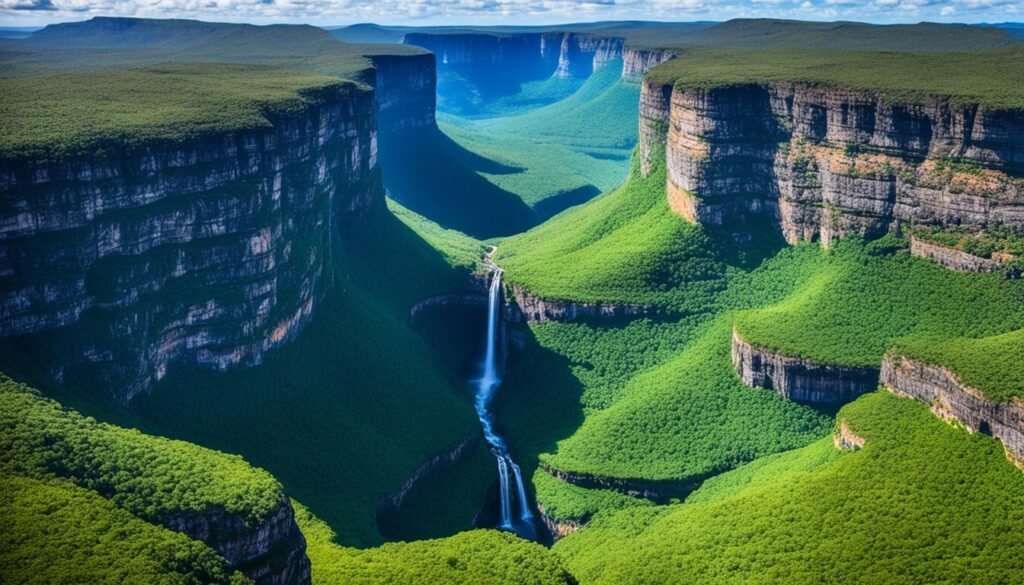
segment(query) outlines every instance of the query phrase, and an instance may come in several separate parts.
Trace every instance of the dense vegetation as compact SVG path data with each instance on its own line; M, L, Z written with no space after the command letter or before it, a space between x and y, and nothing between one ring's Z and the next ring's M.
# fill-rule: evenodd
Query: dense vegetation
M348 45L338 42L324 31L310 26L260 26L161 20L97 18L90 21L49 27L25 40L0 46L0 155L4 157L40 158L131 147L154 140L185 140L224 131L267 127L276 116L287 115L342 93L365 89L372 63L363 55L421 52L416 48Z
M927 242L956 249L972 255L984 258L1002 257L1008 259L1018 259L1024 256L1024 233L1007 226L996 226L979 233L963 227L942 227L916 226L912 231L913 236Z
M745 49L695 48L684 52L681 57L654 68L647 76L651 81L691 89L701 89L744 84L783 81L847 87L872 91L892 100L919 102L935 97L948 98L957 103L979 104L995 108L1015 109L1024 107L1024 98L1019 90L1024 83L1024 44L1018 44L976 53L928 54L834 51L821 51L802 49Z
M930 340L964 337L986 337L1024 327L1024 282L1004 279L1002 275L961 273L947 270L928 260L912 257L902 249L904 242L890 236L866 245L853 238L841 241L826 253L819 252L815 245L806 245L796 252L814 264L815 275L778 304L738 315L735 325L743 337L752 344L791 355L831 364L879 366L884 353L897 341L911 338Z
M331 529L302 506L296 505L298 522L307 540L307 551L312 563L312 580L314 585L423 583L516 585L529 583L538 585L575 583L571 577L559 564L554 556L542 546L519 538L509 533L490 530L477 530L464 532L448 538L402 543L389 543L377 548L362 550L341 547L334 543L335 535Z
M95 492L79 487L67 480L31 478L5 473L0 476L0 581L11 584L41 583L80 583L103 584L144 583L159 585L225 584L240 585L251 582L240 574L227 569L225 561L207 546L186 536L143 521Z
M543 298L614 302L638 305L654 305L681 312L699 312L707 309L724 286L725 265L715 256L712 242L702 230L671 212L664 195L665 171L661 162L647 178L639 178L638 163L635 159L630 180L617 190L604 194L586 206L561 215L524 234L502 241L495 256L497 262L506 270L508 282L522 285Z
M554 548L577 578L586 583L778 583L1020 583L1024 562L1015 550L1024 529L1024 483L995 440L979 435L970 435L934 417L923 404L881 392L865 396L838 413L867 444L859 451L837 454L829 439L745 467L710 481L681 505L655 508L634 508L598 518L581 531L559 542Z
M253 468L239 457L215 452L192 444L144 435L138 431L101 423L64 408L27 387L2 376L0 380L0 468L9 473L38 477L61 477L92 491L102 493L117 505L137 516L156 522L171 514L203 512L212 507L219 507L252 523L275 509L280 504L280 485L266 472Z
M924 339L898 342L892 352L949 368L964 383L978 390L988 399L1000 402L1008 402L1015 398L1024 398L1024 328L1004 334L978 338L957 338L939 341Z

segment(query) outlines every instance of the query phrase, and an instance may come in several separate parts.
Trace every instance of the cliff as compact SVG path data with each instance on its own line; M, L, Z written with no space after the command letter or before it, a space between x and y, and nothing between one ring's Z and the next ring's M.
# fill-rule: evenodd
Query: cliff
M786 356L753 346L742 338L734 328L732 338L732 363L746 386L773 390L782 396L793 401L811 403L838 403L847 402L862 394L875 390L879 382L879 369L868 367L843 367L816 363L806 359Z
M553 31L540 33L489 34L485 33L408 33L402 42L428 49L437 55L439 67L466 71L486 69L498 73L506 82L519 83L551 77L574 78L587 78L596 70L615 60L622 60L622 79L638 82L649 69L676 56L679 50L629 46L623 37L567 31Z
M110 388L123 404L163 376L171 365L186 364L224 370L234 366L259 364L267 352L289 341L309 322L323 293L334 218L381 204L372 93L351 86L293 114L272 119L272 127L199 137L184 142L113 145L100 156L81 155L48 162L2 160L0 168L0 336L46 338L40 347L49 372L57 381L92 380Z
M897 355L887 355L882 363L881 382L894 393L915 398L929 405L934 413L941 418L957 420L973 432L979 432L999 439L1005 447L1009 457L1024 469L1024 404L1019 398L1005 404L986 399L980 391L961 382L955 374L946 368Z
M1016 271L1007 267L1005 262L994 259L979 257L957 249L926 242L916 237L911 237L911 251L912 255L931 259L940 265L955 271L976 272L990 272L1005 271L1008 276L1016 276Z
M657 308L647 305L635 305L600 302L593 303L562 300L552 300L540 298L524 288L513 284L510 288L515 303L506 306L507 319L514 322L539 323L550 321L570 321L591 318L635 317L656 314Z
M399 490L387 496L378 504L376 512L378 516L386 512L396 512L400 511L402 504L409 493L419 482L429 475L448 469L460 461L468 449L473 446L480 437L476 434L472 434L463 440L451 450L437 454L426 461L410 475Z
M1024 226L1024 188L1019 177L1024 169L1024 118L1018 110L964 103L940 96L899 101L877 92L802 82L737 83L706 87L674 85L657 79L642 84L640 146L642 164L658 144L664 144L668 171L667 196L674 211L695 222L736 226L760 216L776 222L789 242L820 239L826 246L833 237L855 234L872 237L897 229L901 222L984 228L995 225ZM649 162L641 170L649 173Z
M289 500L282 495L278 508L250 527L240 516L216 510L208 510L201 514L172 514L163 519L163 524L194 539L203 541L225 558L230 566L240 570L258 585L300 585L310 583L310 562L306 554L306 541L295 521L294 512Z
M436 99L436 56L430 53L408 55L368 55L374 66L374 88L378 129L383 134L412 129L431 127L435 125Z

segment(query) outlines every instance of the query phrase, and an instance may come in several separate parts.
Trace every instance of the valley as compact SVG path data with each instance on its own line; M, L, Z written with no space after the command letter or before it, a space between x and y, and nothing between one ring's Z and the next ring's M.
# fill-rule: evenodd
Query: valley
M1024 365L1024 44L1007 29L980 25L880 25L753 19L686 23L620 22L514 27L263 26L130 18L95 18L0 41L0 581L9 582L340 584L345 583L1024 583Z

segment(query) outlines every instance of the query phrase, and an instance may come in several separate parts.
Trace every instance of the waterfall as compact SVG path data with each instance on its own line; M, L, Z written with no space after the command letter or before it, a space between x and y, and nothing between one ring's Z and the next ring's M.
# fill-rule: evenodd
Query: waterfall
M501 382L500 317L502 296L501 269L495 266L492 272L492 280L489 288L486 345L480 376L475 382L475 406L484 436L497 460L499 481L501 522L499 528L513 531L525 538L536 539L536 531L520 468L512 459L504 439L494 431L493 414L490 409L494 394ZM518 517L513 521L512 500L514 496L518 497ZM515 484L515 491L512 490L512 480Z

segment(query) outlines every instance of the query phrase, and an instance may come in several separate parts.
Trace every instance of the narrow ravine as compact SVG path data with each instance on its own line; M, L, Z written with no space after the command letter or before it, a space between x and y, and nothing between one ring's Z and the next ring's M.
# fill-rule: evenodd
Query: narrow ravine
M500 495L500 529L514 532L524 538L536 541L537 535L534 517L528 501L520 467L514 462L504 439L494 430L494 416L491 407L494 395L501 384L501 367L504 361L504 353L501 338L502 270L491 263L491 282L489 288L486 347L479 377L473 381L475 389L475 407L484 435L497 461L498 467Z

